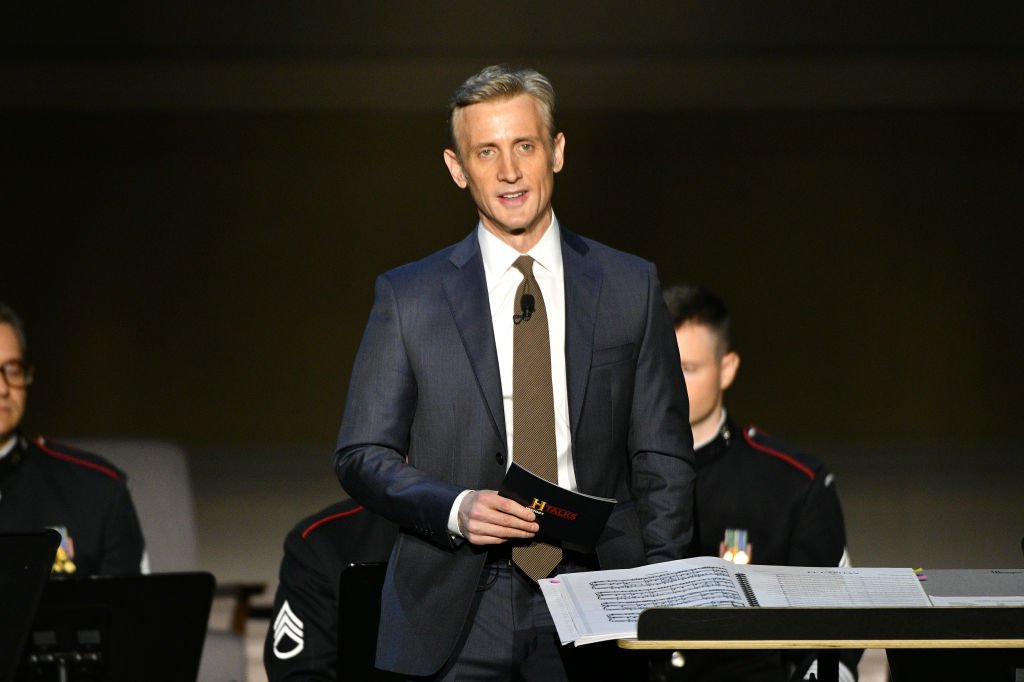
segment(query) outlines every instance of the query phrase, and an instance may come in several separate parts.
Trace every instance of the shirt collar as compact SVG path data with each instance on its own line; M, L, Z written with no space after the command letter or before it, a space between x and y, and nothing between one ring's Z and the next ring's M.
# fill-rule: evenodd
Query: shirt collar
M485 228L482 223L478 223L477 232L489 293L493 290L502 276L512 267L515 261L521 254ZM553 211L551 223L540 240L526 255L532 256L537 264L557 277L562 276L562 256L559 223Z

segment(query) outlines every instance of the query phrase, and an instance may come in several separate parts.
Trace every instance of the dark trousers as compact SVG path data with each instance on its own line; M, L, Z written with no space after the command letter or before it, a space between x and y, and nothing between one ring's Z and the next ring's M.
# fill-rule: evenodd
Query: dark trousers
M628 681L644 679L646 663L642 653L620 650L613 641L577 647L561 645L548 608L537 584L505 559L500 557L486 564L467 625L450 661L432 680L439 682L490 681L517 682L568 682L609 679ZM568 558L555 572L563 573L594 569L593 564Z

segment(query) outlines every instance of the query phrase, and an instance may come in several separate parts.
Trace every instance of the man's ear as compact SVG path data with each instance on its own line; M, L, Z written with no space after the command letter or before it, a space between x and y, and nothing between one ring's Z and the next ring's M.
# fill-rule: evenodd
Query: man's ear
M734 380L740 364L740 356L735 351L728 351L722 358L720 362L721 369L720 376L720 389L723 391L730 387Z
M464 189L467 187L468 183L467 179L457 155L452 149L445 149L443 153L443 158L445 163L448 168L454 182L459 188Z
M553 140L552 151L552 162L553 172L556 173L560 172L564 165L565 138L563 133L558 133Z

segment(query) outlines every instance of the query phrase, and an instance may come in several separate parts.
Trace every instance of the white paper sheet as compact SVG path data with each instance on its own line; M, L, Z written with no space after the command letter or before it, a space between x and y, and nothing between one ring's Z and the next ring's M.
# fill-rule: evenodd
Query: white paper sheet
M699 557L628 569L562 574L539 582L562 643L574 642L578 645L611 639L636 637L636 622L643 609L659 607L732 607L761 606L823 607L930 606L930 602L911 568L820 568L752 565L741 566L713 557Z

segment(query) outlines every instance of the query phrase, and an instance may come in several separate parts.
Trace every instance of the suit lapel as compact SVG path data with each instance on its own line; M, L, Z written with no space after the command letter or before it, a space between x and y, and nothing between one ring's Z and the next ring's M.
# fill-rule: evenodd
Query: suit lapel
M475 230L468 237L455 246L449 259L455 268L443 277L444 291L466 352L496 430L503 445L507 442L499 370L483 265Z
M597 308L602 281L602 271L592 260L585 258L590 249L580 237L561 227L563 263L565 282L566 326L566 357L567 389L572 437L575 442L590 373Z

